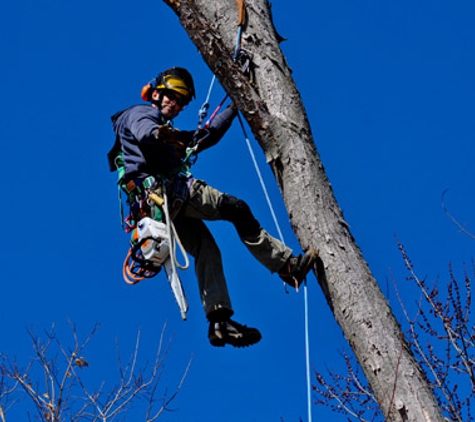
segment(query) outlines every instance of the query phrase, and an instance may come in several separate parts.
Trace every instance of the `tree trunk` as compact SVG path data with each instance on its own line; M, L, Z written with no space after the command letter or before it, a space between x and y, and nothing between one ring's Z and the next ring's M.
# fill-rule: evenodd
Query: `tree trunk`
M279 36L274 28L269 3L265 0L253 0L246 5L247 21L242 33L242 48L250 53L255 67L255 80L251 84L232 60L238 29L238 4L229 0L164 0L176 13L185 29L212 71L240 109L265 153L278 183L288 211L291 223L303 249L313 248L319 250L320 256L316 275L331 308L362 368L388 421L444 421L432 393L405 340L403 334L353 238L336 201L315 146L304 107L279 44Z

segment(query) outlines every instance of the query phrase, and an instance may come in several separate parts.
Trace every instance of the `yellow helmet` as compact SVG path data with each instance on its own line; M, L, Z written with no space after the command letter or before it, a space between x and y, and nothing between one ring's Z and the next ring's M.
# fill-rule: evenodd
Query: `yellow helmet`
M195 91L193 79L190 73L186 69L179 67L173 67L160 73L154 81L143 87L141 96L145 101L149 101L153 90L171 90L183 96L188 103L195 97Z

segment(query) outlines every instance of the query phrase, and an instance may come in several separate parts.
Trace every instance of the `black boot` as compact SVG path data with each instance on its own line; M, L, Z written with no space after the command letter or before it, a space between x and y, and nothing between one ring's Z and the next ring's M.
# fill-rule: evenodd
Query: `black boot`
M210 344L216 347L222 347L226 344L229 344L235 347L246 347L254 344L260 341L261 337L259 330L242 325L230 319L222 321L211 321L210 324L208 334Z

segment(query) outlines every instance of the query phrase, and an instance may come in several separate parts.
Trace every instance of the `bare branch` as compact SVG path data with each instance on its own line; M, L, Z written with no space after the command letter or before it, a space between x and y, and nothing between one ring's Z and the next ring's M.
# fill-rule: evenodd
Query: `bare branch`
M411 317L401 297L396 281L391 273L391 278L407 327L407 341L434 392L438 404L446 416L445 421L460 422L472 420L471 407L475 390L474 368L475 364L475 338L471 316L471 280L464 265L464 283L458 283L451 266L449 266L449 281L443 291L439 290L437 282L430 288L427 281L419 278L403 246L397 242L406 267L409 272L407 279L413 281L421 292L417 305L415 315ZM370 409L369 404L376 405L372 391L359 381L359 374L353 367L349 358L345 356L347 364L347 375L330 373L331 382L325 381L320 373L316 373L317 383L321 386L313 388L320 397L317 402L362 421ZM373 412L373 419L381 417L381 412ZM475 265L472 261L472 271L475 275ZM396 404L392 398L392 405Z
M448 189L447 189L443 191L442 196L442 208L445 213L449 218L460 230L460 231L468 236L473 239L475 239L475 235L471 233L464 227L459 223L457 219L456 219L451 215L446 207L444 199L445 196L448 191Z
M192 363L193 357L191 357L189 362L181 379L180 382L175 391L170 397L170 398L165 401L157 412L152 416L151 415L154 402L155 402L154 397L158 383L155 384L150 397L148 409L147 411L146 422L153 422L157 420L159 416L163 413L163 411L167 410L170 403L174 400L181 389L187 376Z
M347 370L347 375L342 375L328 370L331 381L327 382L320 372L315 371L315 375L318 383L321 387L316 386L312 387L319 397L316 402L318 404L323 404L329 407L335 412L346 414L361 422L366 422L378 420L383 420L382 413L372 392L366 381L359 371L356 362L355 366L347 354L343 351L343 356ZM369 418L364 416L369 413Z
M11 393L17 390L17 385L28 396L38 415L37 419L46 422L59 422L63 421L74 422L82 420L104 422L116 420L118 416L128 410L132 402L140 398L145 398L149 404L146 410L147 420L155 421L171 402L175 399L183 384L191 364L191 359L175 392L168 398L164 398L161 408L156 410L154 406L156 402L155 396L163 369L163 364L170 346L170 342L164 347L165 325L162 331L157 351L152 366L146 364L139 369L140 330L138 333L134 350L127 365L122 366L120 354L118 350L119 382L107 390L105 380L100 386L98 391L92 392L84 381L82 371L90 367L86 357L85 349L98 329L98 324L94 327L84 340L80 340L74 325L70 324L72 336L72 347L68 347L55 336L54 327L42 339L29 330L35 355L25 369L21 369L17 363L9 364L8 361L0 363L0 373L4 378L13 380L13 384L7 388L0 377L0 422L5 422L5 408L4 404ZM42 375L44 382L38 381L37 377Z

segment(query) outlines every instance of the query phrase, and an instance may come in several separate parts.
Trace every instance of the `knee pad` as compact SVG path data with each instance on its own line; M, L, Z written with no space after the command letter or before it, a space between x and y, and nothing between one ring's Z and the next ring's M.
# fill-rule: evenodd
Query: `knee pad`
M238 233L242 237L254 237L258 235L261 228L259 223L253 215L247 203L242 200L227 194L220 195L218 202L218 209L222 219L233 223Z

